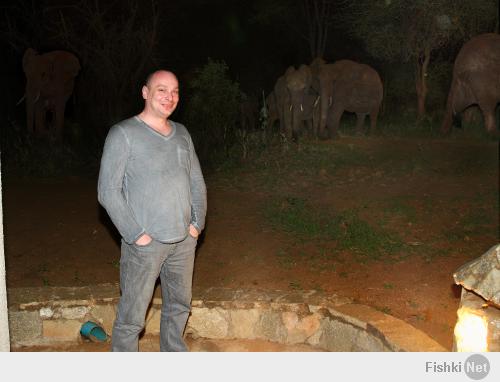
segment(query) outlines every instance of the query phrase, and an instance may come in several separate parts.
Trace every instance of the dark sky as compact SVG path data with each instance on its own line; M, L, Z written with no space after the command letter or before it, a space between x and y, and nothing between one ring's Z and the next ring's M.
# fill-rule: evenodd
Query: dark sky
M283 21L278 20L267 24L256 20L260 9L265 2L261 0L239 1L235 0L193 0L175 1L158 1L158 11L161 16L157 36L159 65L169 67L177 71L187 73L191 70L204 64L209 58L226 61L234 78L240 82L243 88L251 91L272 86L274 79L284 71L288 65L309 62L310 58L306 42ZM60 48L56 42L48 42L46 37L50 33L41 30L49 25L58 8L67 14L67 10L81 2L72 0L45 0L43 1L13 1L2 6L9 17L2 21L5 32L7 19L19 32L18 41L11 40L11 44L6 44L4 32L2 49L8 57L2 64L7 67L3 72L9 72L9 77L22 75L20 64L24 49L29 45L44 51ZM359 52L348 39L337 30L332 30L326 56L332 59L343 57L357 58ZM101 9L106 10L113 15L110 22L120 26L120 13L124 13L124 4L129 0L100 0ZM138 12L145 11L148 1L138 2L144 6ZM146 15L142 22L147 24L150 20Z

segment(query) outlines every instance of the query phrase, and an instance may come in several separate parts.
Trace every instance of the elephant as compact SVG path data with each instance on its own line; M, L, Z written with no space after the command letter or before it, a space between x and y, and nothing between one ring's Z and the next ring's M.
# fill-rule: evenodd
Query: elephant
M298 122L305 123L308 130L314 135L313 122L314 121L318 120L319 116L318 111L319 113L319 96L312 94L306 94L303 101L302 106L302 111L299 115L300 120ZM276 97L274 92L272 92L266 97L267 117L267 125L271 128L273 127L276 121L279 121L278 111ZM301 125L298 129L298 135L302 132ZM290 114L288 109L289 116Z
M288 137L288 133L290 125L290 112L289 114L290 96L287 87L286 82L286 78L289 73L295 71L295 67L289 66L285 72L285 74L279 77L276 82L273 90L274 94L278 118L280 125L280 131Z
M56 137L61 135L64 122L64 113L66 103L73 91L74 85L74 80L81 68L78 58L70 52L64 51L52 51L44 54L40 54L32 48L28 48L24 54L22 62L27 81L25 95L27 122L27 128L30 133L34 133L43 134L47 133L48 112L50 114L50 125L53 125Z
M495 112L496 106L500 101L500 35L492 33L487 33L476 36L463 45L456 58L453 70L453 77L447 101L445 116L441 127L442 133L446 134L450 132L454 115L460 113L470 106L477 104L482 112L485 125L488 132L498 137L498 133L495 120Z
M279 117L276 98L274 91L271 91L265 99L266 106L267 110L267 126L271 128L273 127L276 121L279 121Z
M281 130L289 140L297 140L301 132L304 121L311 127L314 123L315 117L315 107L317 103L318 95L315 95L311 87L312 79L312 73L310 68L306 65L301 65L297 70L293 67L289 67L283 76L278 79L274 88L274 98L277 111L277 117L280 121ZM268 106L272 111L274 107L269 96L268 99Z
M379 109L383 98L383 85L379 75L374 69L367 65L348 60L339 60L331 64L316 62L314 66L317 78L316 82L320 96L321 103L318 130L318 136L334 138L338 137L338 129L341 117L344 111L356 113L357 117L357 131L361 133L366 115L370 114L370 131L375 131Z

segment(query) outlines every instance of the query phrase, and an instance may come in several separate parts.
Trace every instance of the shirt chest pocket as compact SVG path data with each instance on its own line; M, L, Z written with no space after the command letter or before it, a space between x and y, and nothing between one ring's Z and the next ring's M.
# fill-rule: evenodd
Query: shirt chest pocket
M179 166L184 167L182 168L189 169L190 167L190 160L189 151L184 148L181 147L177 147L177 158Z

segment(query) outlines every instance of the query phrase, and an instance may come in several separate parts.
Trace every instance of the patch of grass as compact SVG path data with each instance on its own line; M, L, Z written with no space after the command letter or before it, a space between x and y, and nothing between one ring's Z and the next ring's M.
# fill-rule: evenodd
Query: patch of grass
M383 285L384 289L394 289L394 285L390 283L384 283Z
M289 286L292 290L303 290L303 288L299 282L291 282L290 281Z
M339 248L352 251L358 255L358 260L365 261L370 258L375 259L381 258L385 254L393 255L404 246L397 236L380 229L376 229L360 218L355 210L349 210L335 216L327 211L316 208L304 199L293 197L285 197L287 198L274 200L266 206L265 215L268 221L274 228L291 234L302 240L335 240Z
M475 208L468 211L459 221L455 226L445 230L444 235L449 241L453 242L465 240L470 237L487 233L493 236L497 235L498 226L494 219L493 215L486 208Z
M296 266L296 262L292 255L284 250L280 250L277 254L278 261L279 265L286 269L291 269L295 267Z
M411 222L414 222L416 218L416 210L414 206L410 205L408 199L391 199L388 204L384 211L385 215L388 217L393 215L397 215L402 217Z
M412 300L408 300L407 302L410 307L414 309L418 308L418 304L416 302Z
M348 249L365 258L370 257L375 259L379 258L384 254L389 255L394 254L403 247L403 244L397 236L389 233L381 229L376 229L371 226L365 221L359 218L355 211L349 210L336 217L332 223L332 228L333 237L337 239L342 249Z
M392 312L390 308L386 306L382 306L384 307L375 307L375 309L384 313L390 315Z
M266 206L265 213L267 219L274 228L302 237L307 237L312 239L324 236L328 236L327 226L327 222L322 220L326 217L320 217L304 199L293 197L285 197L287 198L273 200L270 204Z

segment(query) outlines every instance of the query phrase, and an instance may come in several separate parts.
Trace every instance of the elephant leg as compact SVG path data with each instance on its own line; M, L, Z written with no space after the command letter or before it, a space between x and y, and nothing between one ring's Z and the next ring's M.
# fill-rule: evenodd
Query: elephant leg
M342 107L334 107L331 111L328 116L328 123L327 125L329 134L329 138L334 139L335 139L339 138L338 129L340 124L340 120L344 110Z
M26 120L27 125L27 129L29 133L33 134L34 132L34 124L35 104L30 100L26 99L26 114L27 122Z
M39 101L35 106L35 124L34 129L37 134L44 135L46 134L46 125L47 111L42 101Z
M366 114L364 113L356 113L357 120L356 125L356 132L358 135L362 135L363 133L364 122L365 120Z
M320 105L318 129L318 136L321 138L326 138L328 134L327 133L328 119L329 115L331 112L331 108L329 103L331 97L328 95L322 95L320 101Z
M293 123L292 117L293 109L290 105L286 105L284 109L284 133L287 140L290 141L293 139L293 127L292 123Z
M64 102L62 103L57 103L54 108L53 110L54 116L53 115L54 123L55 132L54 132L56 137L61 137L62 135L63 128L64 124L64 118L65 104Z
M368 132L369 134L373 134L378 133L377 126L377 120L379 111L379 107L375 107L370 113L370 128Z
M497 136L499 136L496 125L495 110L495 106L497 105L491 104L480 104L480 107L483 114L485 127L490 134Z

